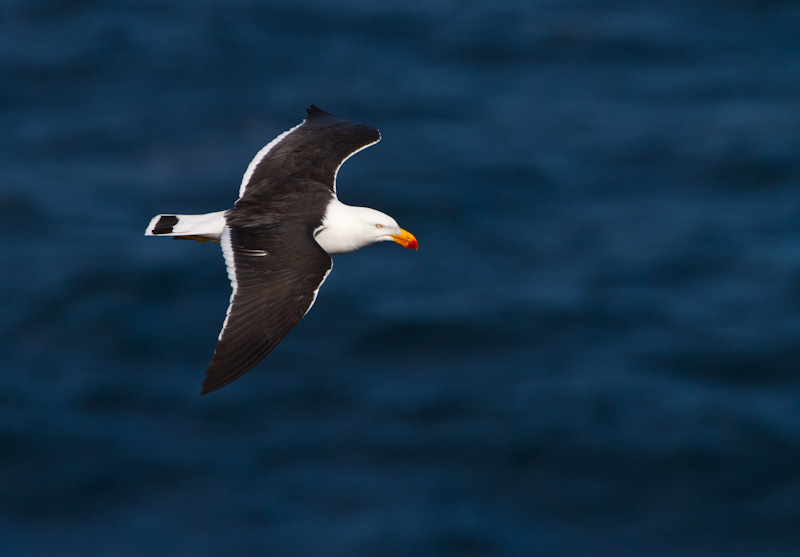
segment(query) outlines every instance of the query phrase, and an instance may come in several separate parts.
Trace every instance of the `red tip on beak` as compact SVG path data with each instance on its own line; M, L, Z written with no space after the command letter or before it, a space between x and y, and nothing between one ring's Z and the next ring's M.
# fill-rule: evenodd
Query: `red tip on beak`
M391 238L397 243L407 248L418 250L418 242L414 235L410 233L405 230L401 229L401 233L398 235L392 235Z

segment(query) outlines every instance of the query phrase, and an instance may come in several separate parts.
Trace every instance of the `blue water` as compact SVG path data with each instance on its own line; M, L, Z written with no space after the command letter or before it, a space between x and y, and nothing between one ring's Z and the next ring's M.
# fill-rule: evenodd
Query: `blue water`
M0 555L558 556L591 555L800 555L800 10L794 2L764 1L419 0L330 2L6 0L0 7L0 220L2 227L0 414ZM341 200L387 211L421 241L418 254L387 243L337 258L313 311L262 364L231 386L201 399L198 390L228 303L229 287L219 246L143 237L146 222L157 212L212 212L231 207L248 160L275 135L297 124L312 103L338 115L381 128L384 141L352 158L338 175Z

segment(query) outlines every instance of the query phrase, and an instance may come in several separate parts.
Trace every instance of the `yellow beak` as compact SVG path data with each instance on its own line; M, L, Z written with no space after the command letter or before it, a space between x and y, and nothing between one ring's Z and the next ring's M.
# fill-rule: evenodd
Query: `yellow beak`
M414 235L407 231L401 228L399 235L391 235L390 237L397 243L404 247L408 248L412 248L418 251L418 244L417 240Z

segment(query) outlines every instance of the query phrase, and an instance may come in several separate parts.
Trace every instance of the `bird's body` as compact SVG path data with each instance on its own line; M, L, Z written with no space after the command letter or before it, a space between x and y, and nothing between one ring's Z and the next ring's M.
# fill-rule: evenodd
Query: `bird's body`
M340 165L355 153L379 141L378 129L342 120L313 106L303 123L282 134L259 151L245 172L237 201L232 209L201 215L158 215L151 220L145 234L221 243L232 289L230 305L200 393L205 394L224 386L247 372L269 353L309 310L332 266L330 255L354 251L373 243L392 240L408 248L418 248L414 236L400 228L391 217L373 209L344 205L336 197L336 178Z

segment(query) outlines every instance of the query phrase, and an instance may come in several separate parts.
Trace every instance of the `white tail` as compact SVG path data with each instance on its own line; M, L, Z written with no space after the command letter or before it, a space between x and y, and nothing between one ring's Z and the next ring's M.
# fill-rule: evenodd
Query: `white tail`
M172 236L177 238L204 241L210 240L219 242L223 229L226 224L224 211L198 215L185 215L163 214L155 216L150 222L145 232L145 236Z

